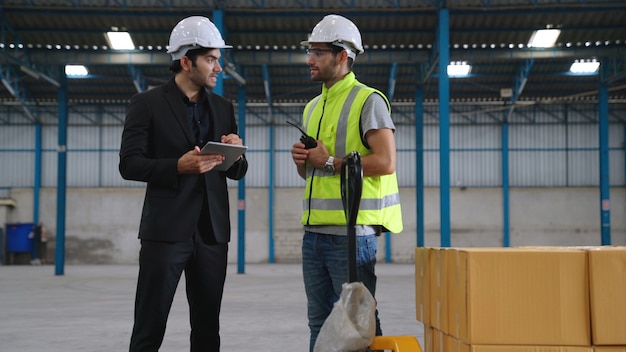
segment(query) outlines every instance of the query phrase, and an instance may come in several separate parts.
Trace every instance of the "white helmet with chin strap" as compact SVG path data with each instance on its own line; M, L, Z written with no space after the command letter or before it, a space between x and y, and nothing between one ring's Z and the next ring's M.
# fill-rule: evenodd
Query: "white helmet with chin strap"
M348 19L342 16L333 14L325 16L313 29L307 41L301 41L301 45L307 46L311 43L329 43L333 45L341 47L347 50L349 56L354 60L357 54L361 54L365 51L363 49L361 35L356 25Z
M174 27L171 33L167 52L170 54L173 60L177 60L184 56L188 50L202 47L205 48L233 48L229 45L226 45L218 29L208 18L200 16L192 16L183 19Z

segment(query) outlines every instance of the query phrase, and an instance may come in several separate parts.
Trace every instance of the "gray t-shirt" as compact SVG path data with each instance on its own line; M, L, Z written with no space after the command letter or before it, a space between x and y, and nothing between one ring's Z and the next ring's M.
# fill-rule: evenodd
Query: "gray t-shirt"
M392 120L385 100L378 93L374 93L367 98L362 109L360 125L361 123L362 137L365 142L365 135L369 130L387 128L395 131L395 126ZM368 148L367 144L365 144Z
M395 126L391 118L386 102L383 97L376 93L372 93L366 100L362 110L360 123L362 140L365 146L369 148L366 142L365 135L371 130L387 128L395 131ZM347 226L315 225L304 225L305 231L334 235L347 235ZM377 226L357 225L355 227L357 236L367 235L380 233L380 229L377 229Z

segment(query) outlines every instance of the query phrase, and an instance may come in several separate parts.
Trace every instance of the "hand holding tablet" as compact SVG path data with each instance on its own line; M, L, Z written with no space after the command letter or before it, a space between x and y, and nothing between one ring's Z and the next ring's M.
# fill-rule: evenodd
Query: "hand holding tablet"
M200 154L220 154L225 157L224 161L219 165L214 168L214 170L225 171L247 150L247 146L231 144L210 141L205 144L201 150Z

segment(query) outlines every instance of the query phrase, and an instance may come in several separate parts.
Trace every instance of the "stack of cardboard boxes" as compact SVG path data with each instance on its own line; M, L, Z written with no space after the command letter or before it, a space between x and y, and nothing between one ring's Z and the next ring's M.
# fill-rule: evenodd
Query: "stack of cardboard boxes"
M416 278L416 318L424 324L424 352L626 352L626 247L564 247L484 248L430 248L418 247L415 252Z

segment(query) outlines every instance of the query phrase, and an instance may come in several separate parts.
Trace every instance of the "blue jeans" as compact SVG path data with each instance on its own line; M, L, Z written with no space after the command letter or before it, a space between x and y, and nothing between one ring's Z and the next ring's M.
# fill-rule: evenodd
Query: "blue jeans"
M342 284L348 282L348 236L330 235L308 232L304 233L302 248L302 259L304 283L307 300L308 319L310 332L310 351L312 352L319 332L324 322L333 309L333 304L338 300L342 290ZM375 298L376 281L375 268L377 248L377 237L373 234L364 236L357 236L357 269L358 281L362 282ZM376 335L382 335L377 310L376 312Z

